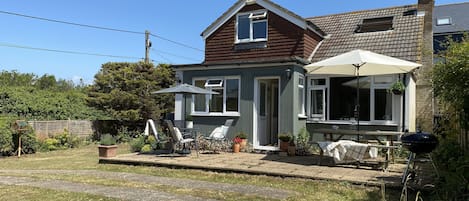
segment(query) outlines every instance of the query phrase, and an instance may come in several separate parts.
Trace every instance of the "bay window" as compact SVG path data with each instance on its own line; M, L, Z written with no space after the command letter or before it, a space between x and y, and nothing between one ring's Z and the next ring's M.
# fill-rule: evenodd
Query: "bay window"
M357 83L359 87L360 103L360 121L385 122L396 122L394 113L398 99L393 94L388 92L388 88L396 81L396 76L392 75L386 75L384 76L374 76L355 78L357 77L341 77L319 78L309 78L308 93L308 115L309 119L317 121L352 121L356 120L355 111L357 103Z
M239 77L227 77L223 78L211 79L201 78L197 78L193 80L194 85L203 88L219 93L215 94L205 95L203 94L193 95L192 108L193 108L192 113L196 115L199 114L203 115L210 114L233 115L238 115L239 111L240 93L240 81Z

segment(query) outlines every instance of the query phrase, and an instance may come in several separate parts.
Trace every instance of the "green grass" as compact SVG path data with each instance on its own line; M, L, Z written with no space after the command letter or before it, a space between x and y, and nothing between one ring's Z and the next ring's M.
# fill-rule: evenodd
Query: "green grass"
M294 191L296 194L287 199L290 200L381 200L380 192L380 188L358 186L343 182L338 182L316 181L304 179L285 178L228 173L209 172L200 170L172 169L156 167L116 165L108 164L98 164L97 150L96 145L90 145L77 149L73 149L33 154L35 155L25 155L20 158L12 157L0 159L0 169L4 169L13 170L17 169L32 170L46 170L50 169L67 170L93 170L134 173L168 177L181 178L224 183L237 184L246 184ZM116 179L105 179L88 175L78 177L76 176L64 174L34 174L20 175L25 177L44 179L53 179L91 184L111 186L132 187L153 189L178 194L188 194L205 198L228 200L263 200L265 199L251 195L243 195L231 192L222 192L213 190L181 188L174 189L174 187L155 184L145 184L137 182L132 182ZM24 197L24 200L35 200L34 193L43 191L42 194L53 194L57 193L63 196L71 196L72 194L59 191L50 192L50 190L35 188L30 188L20 187L31 190L31 197ZM398 200L400 192L387 190L386 200ZM119 150L120 153L128 153L128 145L120 145ZM9 193L15 196L29 196L22 191L17 192L13 191ZM19 175L10 173L4 175L19 176ZM70 200L65 197L61 200ZM0 194L1 198L5 194Z
M109 198L100 196L85 194L87 193L79 193L60 191L38 188L34 187L20 186L14 186L0 185L0 200L13 200L36 201L45 201L43 200L52 201L61 201L65 200L70 201L115 201L118 199Z

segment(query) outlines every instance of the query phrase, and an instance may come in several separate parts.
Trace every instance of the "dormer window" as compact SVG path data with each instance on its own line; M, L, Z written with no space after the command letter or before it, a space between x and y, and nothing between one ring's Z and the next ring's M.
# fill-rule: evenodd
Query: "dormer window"
M244 42L248 42L267 41L267 10L260 10L262 11L257 11L246 13L241 13L237 15L237 23L236 30L237 28L236 41L237 43Z
M374 32L392 30L393 28L393 18L392 16L390 17L384 17L374 18L364 19L362 23L363 24L358 25L357 29L354 31L357 33L361 33Z
M451 17L439 17L438 19L437 17L436 25L438 26L447 25L451 25Z

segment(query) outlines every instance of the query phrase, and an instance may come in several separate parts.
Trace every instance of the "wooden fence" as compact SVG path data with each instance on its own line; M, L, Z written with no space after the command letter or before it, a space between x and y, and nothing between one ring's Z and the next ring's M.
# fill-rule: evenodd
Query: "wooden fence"
M41 138L45 138L51 136L53 136L64 133L64 131L68 131L68 133L82 137L87 137L93 134L94 129L93 128L93 121L83 120L56 120L52 121L28 121L29 125L33 128L37 137Z

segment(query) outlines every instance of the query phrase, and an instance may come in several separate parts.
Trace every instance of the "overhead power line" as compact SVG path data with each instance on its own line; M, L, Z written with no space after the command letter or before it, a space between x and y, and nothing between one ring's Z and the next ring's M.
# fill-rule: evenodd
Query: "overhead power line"
M160 54L164 54L172 56L177 57L188 60L190 60L198 62L201 60L193 58L192 58L180 55L167 52L159 50L157 50L153 48L151 48L151 50L157 53L161 56L163 56Z
M84 55L93 56L106 57L119 58L132 59L136 59L140 60L144 58L142 58L129 56L124 56L114 55L95 53L83 52L66 50L50 49L46 48L42 48L26 46L14 44L0 42L0 46L7 47L15 48L26 49L42 51L54 52L71 54Z
M171 40L157 35L153 34L150 33L151 36L167 41L181 46L191 49L202 52L204 52L204 50L194 47L187 45L186 44Z
M59 20L51 19L46 18L38 17L27 15L16 13L4 11L0 11L0 13L12 15L29 18L46 21L52 22L65 24L83 27L98 29L112 31L122 32L136 34L144 34L144 32L131 31L127 30L112 28L103 27L99 26L89 25L71 22L63 21Z
M46 18L33 16L17 13L5 11L0 11L0 13L5 14L23 17L28 18L45 21L70 25L82 27L98 29L103 30L121 32L134 34L138 34L142 35L146 33L144 32L143 32L128 30L113 28L99 26L83 24L79 23L69 22L65 21ZM179 42L160 36L156 34L149 34L152 36L178 45L184 47L198 51L204 52L202 49L198 48Z

